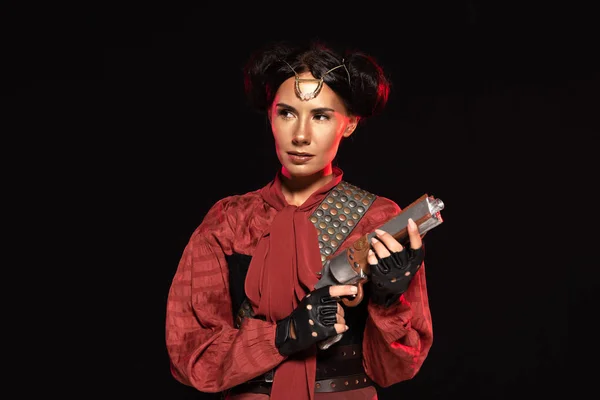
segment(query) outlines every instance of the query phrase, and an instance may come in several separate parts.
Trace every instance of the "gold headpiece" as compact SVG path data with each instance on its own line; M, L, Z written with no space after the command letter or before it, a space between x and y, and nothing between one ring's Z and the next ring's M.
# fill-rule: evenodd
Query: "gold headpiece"
M287 61L283 60L290 68L294 72L295 76L295 90L296 94L301 100L306 101L310 100L316 97L319 93L322 87L323 83L324 76L337 68L344 67L348 75L348 80L350 83L350 75L348 70L344 63L344 59L342 59L342 63L339 65L325 72L319 79L309 78L300 78L299 76L293 68ZM317 83L317 87L313 91L309 93L303 93L300 87L300 83Z

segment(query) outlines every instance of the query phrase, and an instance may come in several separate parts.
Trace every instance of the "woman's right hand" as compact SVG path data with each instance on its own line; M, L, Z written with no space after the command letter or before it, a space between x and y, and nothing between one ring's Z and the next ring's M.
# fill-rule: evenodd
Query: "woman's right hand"
M307 349L318 342L348 330L344 317L344 309L339 303L343 296L354 296L358 289L352 285L329 285L315 290L306 295L295 310L287 317L277 323L275 344L281 354L287 356Z

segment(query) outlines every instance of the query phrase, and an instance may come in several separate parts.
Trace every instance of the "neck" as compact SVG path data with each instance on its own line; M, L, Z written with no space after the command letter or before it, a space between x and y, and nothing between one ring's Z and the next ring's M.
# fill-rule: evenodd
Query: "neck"
M316 190L331 181L333 177L333 169L331 164L327 166L327 167L315 174L307 176L295 176L290 174L288 170L283 166L281 170L282 178L282 192L288 204L298 206L302 205Z

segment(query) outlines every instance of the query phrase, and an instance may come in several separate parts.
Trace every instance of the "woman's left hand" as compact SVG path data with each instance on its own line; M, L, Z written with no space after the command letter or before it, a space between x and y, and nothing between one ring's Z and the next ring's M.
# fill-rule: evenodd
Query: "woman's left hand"
M377 237L372 237L372 250L369 250L368 258L373 286L371 297L373 302L388 307L398 301L401 294L406 291L413 277L423 263L424 253L422 239L417 227L413 220L409 219L407 227L410 243L407 249L390 234L381 230L376 230Z

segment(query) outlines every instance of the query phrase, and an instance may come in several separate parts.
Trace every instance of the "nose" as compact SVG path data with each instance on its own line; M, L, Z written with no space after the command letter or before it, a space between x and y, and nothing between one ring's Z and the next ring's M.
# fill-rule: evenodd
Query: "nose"
M310 144L311 140L311 135L310 128L306 121L301 121L297 126L297 128L294 132L292 140L294 145L306 145Z

